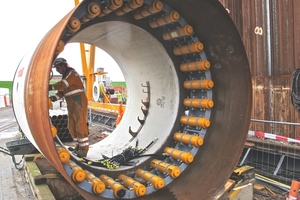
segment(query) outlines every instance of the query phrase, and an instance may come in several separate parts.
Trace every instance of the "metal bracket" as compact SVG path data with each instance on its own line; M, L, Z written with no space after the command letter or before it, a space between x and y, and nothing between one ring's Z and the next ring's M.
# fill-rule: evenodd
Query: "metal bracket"
M141 105L141 110L143 113L143 118L140 118L138 115L137 120L139 121L140 125L137 131L132 131L131 126L129 126L129 132L132 136L132 139L131 137L130 142L138 135L144 125L145 122L147 117L150 105L150 84L148 80L145 85L142 82L141 86L143 87L142 92L147 94L147 97L143 100L142 98L141 102L143 105L142 107Z

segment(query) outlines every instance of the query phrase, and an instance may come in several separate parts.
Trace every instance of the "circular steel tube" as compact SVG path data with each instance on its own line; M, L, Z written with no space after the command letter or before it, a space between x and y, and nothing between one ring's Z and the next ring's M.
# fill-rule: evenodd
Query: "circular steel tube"
M191 199L212 199L229 177L237 163L245 142L250 121L251 96L252 92L250 71L243 44L235 27L222 5L216 0L179 1L168 0L163 1L181 14L188 23L192 25L195 33L204 45L204 50L211 64L212 79L214 83L213 95L215 104L211 112L211 124L204 139L204 144L194 158L194 162L188 166L188 170L183 172L178 179L158 192L145 196L140 199L155 199L159 198L170 199L180 199L184 198ZM74 183L66 172L56 152L52 137L49 120L48 101L47 96L49 75L56 48L66 27L74 12L79 8L81 3L68 14L49 31L33 53L25 74L21 75L22 65L18 68L14 82L25 76L24 88L19 88L14 84L14 93L23 92L24 110L29 130L31 134L29 138L54 167L65 177L67 181L87 199L103 199L81 189ZM112 15L108 15L107 20L108 25L115 19ZM170 55L174 63L179 66L174 56ZM146 27L142 22L137 22L137 26ZM156 30L148 29L149 33L154 34ZM172 52L172 48L166 47L169 52ZM178 77L181 83L183 77ZM22 120L17 115L17 121ZM14 105L15 110L19 105ZM179 96L185 96L181 92ZM125 21L130 19L124 17Z

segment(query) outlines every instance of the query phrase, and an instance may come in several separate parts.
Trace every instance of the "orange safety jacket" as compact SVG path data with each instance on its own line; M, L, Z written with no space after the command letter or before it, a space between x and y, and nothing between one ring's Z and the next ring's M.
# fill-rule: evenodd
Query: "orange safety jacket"
M78 73L72 68L66 68L68 69L67 71L63 76L61 81L53 85L54 90L58 90L58 91L55 95L57 99L60 99L64 97L73 96L78 93L83 92L84 92L84 88L83 83Z
M72 68L66 68L68 69L66 73L64 73L61 81L53 85L53 89L58 91L55 95L57 99L62 99L60 98L65 97L67 105L68 113L68 128L71 135L74 141L78 146L80 150L86 153L89 149L88 129L86 119L87 121L87 98L84 91L84 86L82 81L78 73Z

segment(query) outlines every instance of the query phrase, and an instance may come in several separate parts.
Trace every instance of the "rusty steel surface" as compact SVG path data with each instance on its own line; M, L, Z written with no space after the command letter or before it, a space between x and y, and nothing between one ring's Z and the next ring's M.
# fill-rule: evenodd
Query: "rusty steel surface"
M291 103L291 86L292 74L295 69L300 67L300 25L300 2L297 0L257 0L253 1L225 0L220 0L224 7L228 10L242 37L248 57L251 69L253 88L253 96L252 119L299 123L300 119L299 113L296 112ZM288 126L290 125L280 126L271 124L257 123L251 123L250 129L258 131L271 132L277 134L294 138L300 137L300 131L299 126Z
M214 82L213 97L215 104L211 112L211 124L204 138L204 144L194 158L194 162L188 166L181 176L162 189L149 195L139 198L152 200L157 199L213 199L214 195L223 187L236 165L243 149L249 127L252 98L251 78L249 65L243 43L236 28L222 6L217 0L178 1L166 0L163 2L179 12L181 16L193 26L195 35L203 42L206 55L211 64L211 75ZM69 20L76 11L83 8L79 7L90 1L83 1L52 28L42 40L32 56L28 72L26 76L26 82L24 91L25 109L29 127L34 140L41 152L49 161L64 177L74 187L87 199L107 199L90 193L77 186L66 172L57 154L50 130L48 103L48 89L49 75L53 59L57 56L55 52L56 46L63 34ZM110 23L119 20L134 23L130 17L119 18L112 14L105 18L98 18L90 23L85 24L82 28L83 31L93 25L104 22L108 28ZM175 66L179 66L182 62L172 55L170 49L161 39L159 30L148 29L143 22L137 22L134 26L141 26L165 46ZM177 121L169 131L177 131L181 126L178 122L181 115L186 109L181 105L177 108L180 112L177 117ZM182 74L178 76L179 86L188 77ZM182 100L189 94L180 89L179 99ZM98 173L108 173L112 175L117 172L113 171L107 172L99 169ZM121 42L118 48L111 50L117 51L123 47ZM165 147L173 139L169 139L161 148ZM97 44L97 37L93 43ZM108 29L106 34L113 30ZM124 29L124 35L128 34ZM69 39L65 39L66 44Z

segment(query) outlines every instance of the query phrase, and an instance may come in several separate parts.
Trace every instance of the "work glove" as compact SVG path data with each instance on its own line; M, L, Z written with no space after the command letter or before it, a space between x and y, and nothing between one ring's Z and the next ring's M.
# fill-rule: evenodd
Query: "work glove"
M54 89L53 85L49 85L48 88L49 91L54 90Z
M51 101L54 102L58 100L56 96L50 96Z

